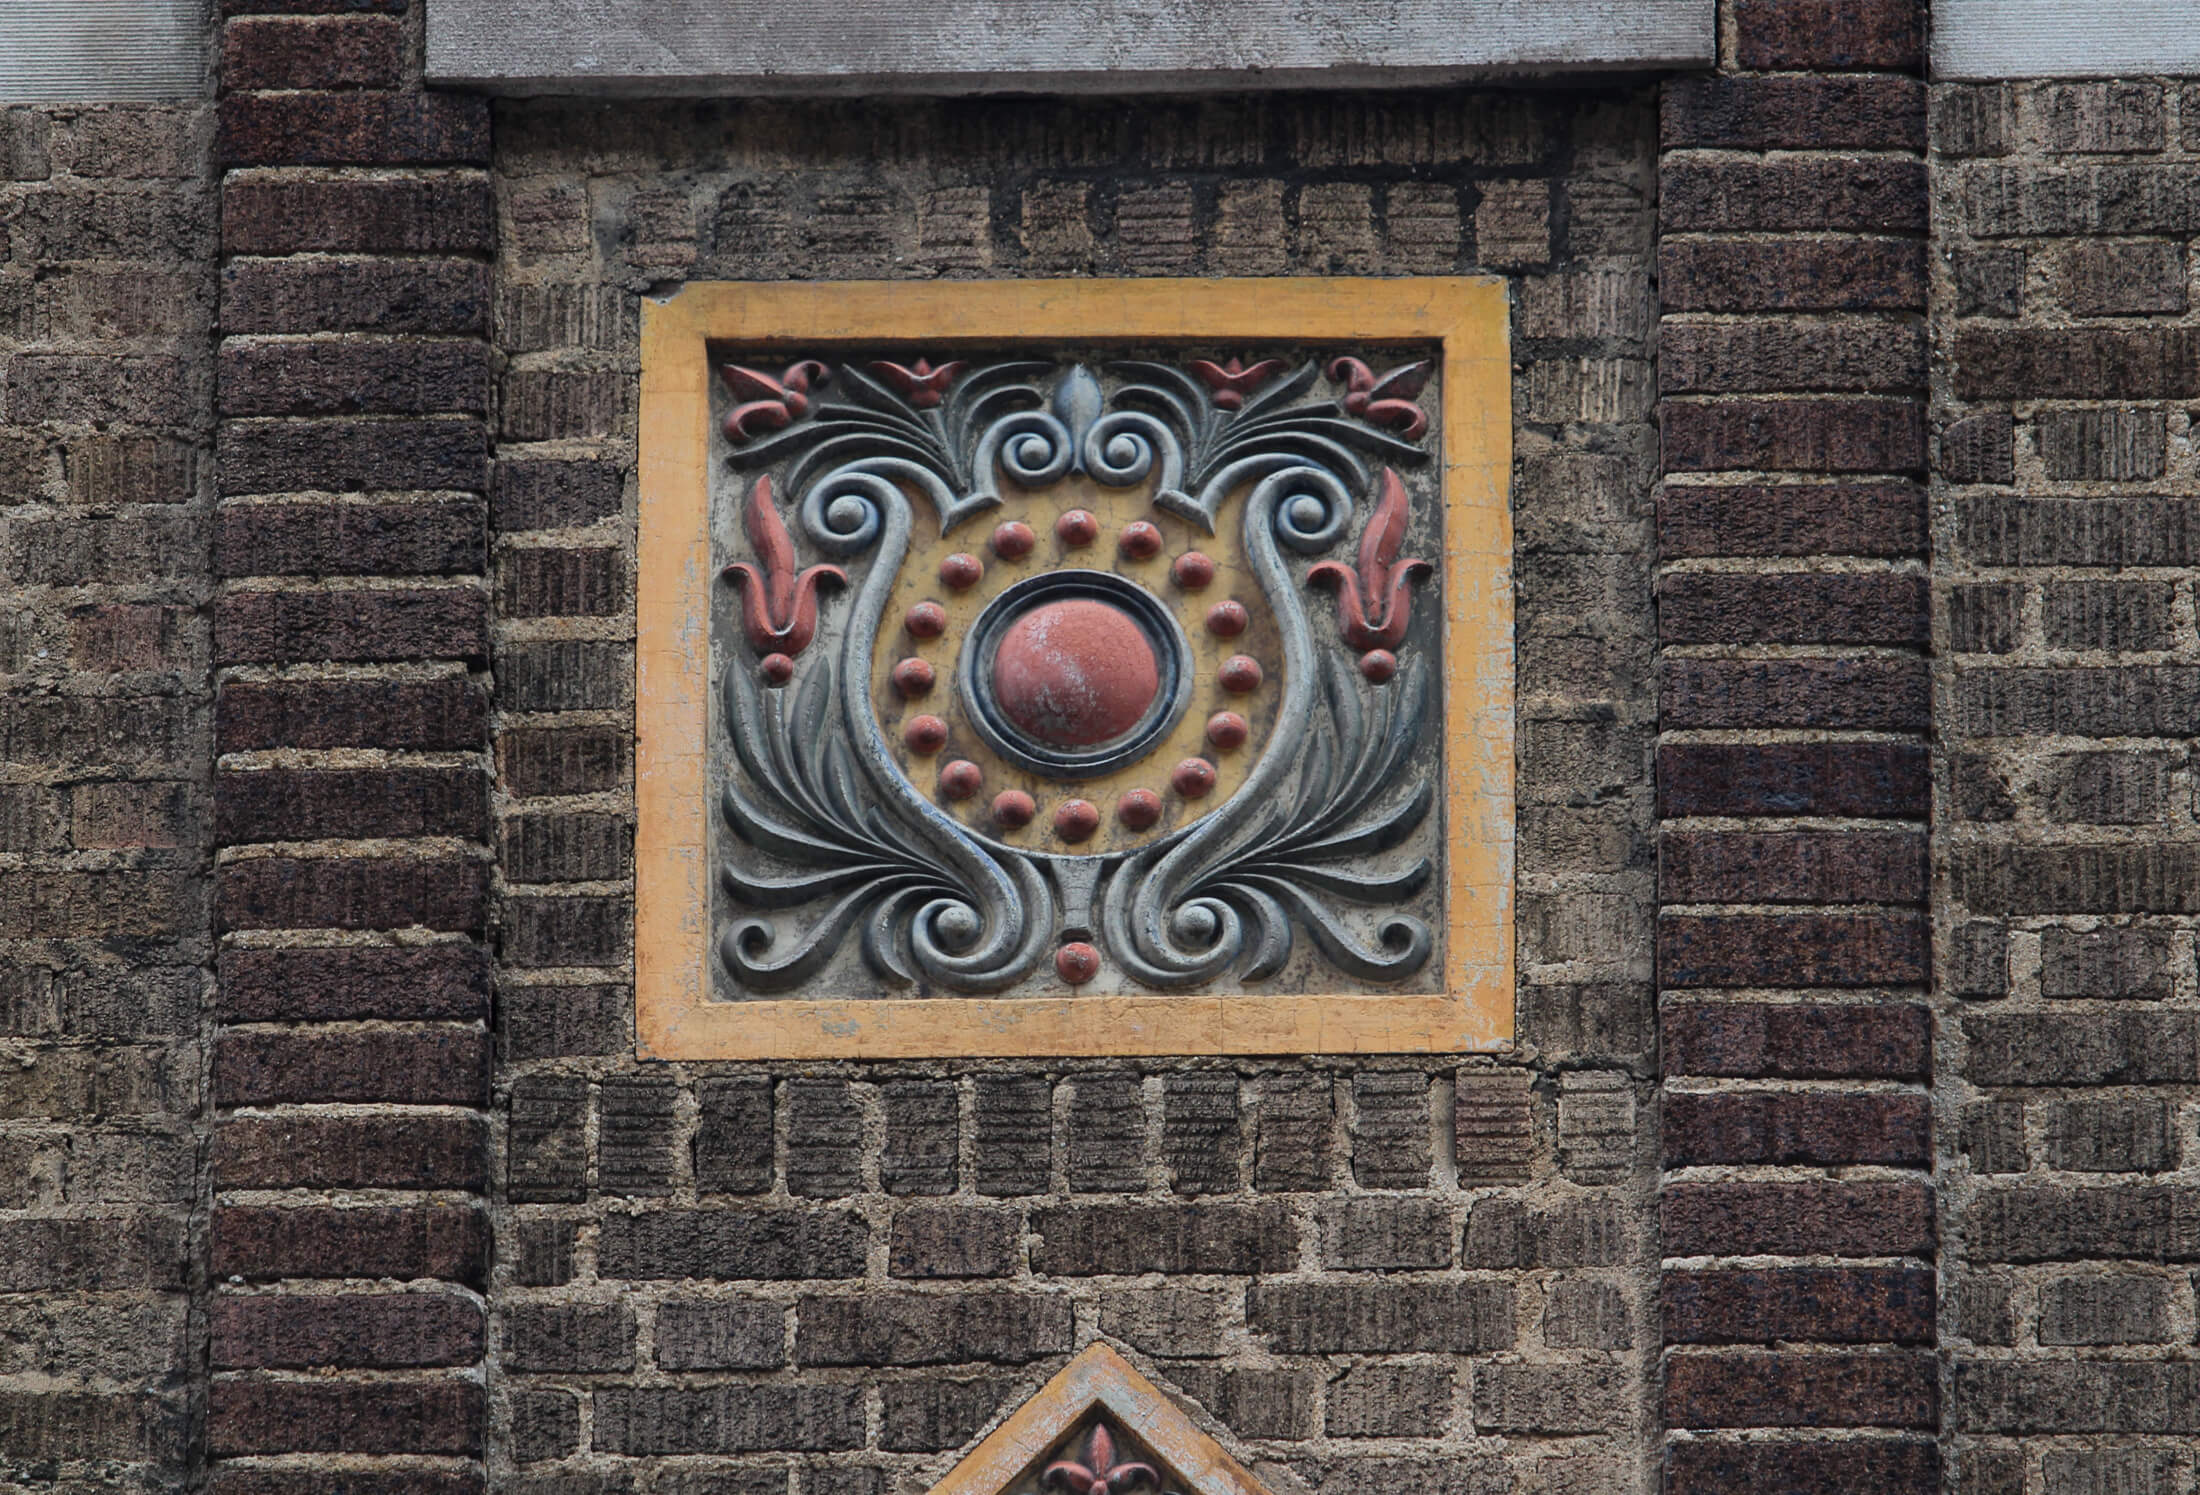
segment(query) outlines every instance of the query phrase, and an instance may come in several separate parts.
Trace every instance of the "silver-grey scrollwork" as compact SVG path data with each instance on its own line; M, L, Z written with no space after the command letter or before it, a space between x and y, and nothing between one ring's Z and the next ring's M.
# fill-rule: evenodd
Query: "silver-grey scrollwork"
M1111 955L1142 984L1166 988L1200 984L1235 966L1248 982L1275 974L1291 954L1295 914L1325 955L1343 971L1370 982L1403 979L1425 963L1433 942L1425 921L1401 913L1383 924L1380 950L1356 941L1318 894L1377 904L1412 896L1430 875L1426 858L1393 875L1359 879L1321 866L1325 861L1389 850L1413 832L1427 812L1431 794L1422 780L1396 803L1359 819L1391 784L1415 747L1425 711L1428 672L1417 657L1389 685L1369 687L1340 657L1317 661L1310 625L1278 546L1310 555L1336 542L1350 519L1352 495L1332 471L1301 463L1267 475L1255 486L1245 507L1243 544L1256 577L1274 602L1284 655L1285 688L1269 750L1235 796L1179 838L1128 858L1110 878L1099 932Z
M799 985L830 965L859 925L861 957L883 981L967 992L1002 991L1029 976L1059 936L1049 858L981 840L923 796L896 763L870 701L873 644L912 542L912 492L933 504L944 532L1000 502L1000 481L1036 488L1078 471L1111 488L1153 481L1156 506L1213 530L1224 499L1250 487L1243 509L1243 555L1272 609L1282 644L1282 695L1266 753L1227 802L1107 870L1093 932L1129 978L1152 988L1186 988L1232 972L1251 983L1279 972L1300 929L1336 968L1369 983L1404 980L1429 960L1433 936L1423 919L1393 911L1364 939L1334 905L1393 906L1417 895L1431 875L1426 857L1392 872L1366 872L1360 862L1403 845L1426 818L1433 797L1425 779L1404 783L1427 716L1431 671L1418 653L1385 684L1369 683L1343 654L1317 649L1302 582L1285 556L1316 556L1341 541L1372 484L1363 454L1406 465L1427 460L1425 449L1347 417L1334 401L1299 401L1320 375L1310 362L1221 409L1195 377L1163 363L1112 364L1122 382L1110 398L1086 367L1014 360L969 369L838 364L829 376L845 397L732 454L739 468L776 466L808 542L835 559L866 557L866 569L839 619L837 656L812 658L787 690L763 689L744 660L724 670L721 710L743 778L724 789L722 814L735 835L792 870L770 874L731 857L719 869L725 891L747 910L811 913L785 936L772 917L740 916L719 940L722 962L743 989L773 993ZM1090 874L1063 881L1090 890Z

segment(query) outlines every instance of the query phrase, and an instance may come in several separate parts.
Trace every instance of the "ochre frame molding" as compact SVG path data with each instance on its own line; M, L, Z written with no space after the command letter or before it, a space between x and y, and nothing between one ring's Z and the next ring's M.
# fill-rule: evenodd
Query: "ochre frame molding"
M637 627L636 1005L639 1054L652 1059L764 1059L1464 1052L1505 1048L1513 1034L1514 684L1509 491L1511 398L1507 288L1500 278L1074 280L697 284L643 303ZM713 568L708 531L711 341L805 353L832 346L1179 341L1428 342L1442 346L1445 649L1446 939L1442 991L1375 995L1097 995L1089 997L710 1000L707 726Z

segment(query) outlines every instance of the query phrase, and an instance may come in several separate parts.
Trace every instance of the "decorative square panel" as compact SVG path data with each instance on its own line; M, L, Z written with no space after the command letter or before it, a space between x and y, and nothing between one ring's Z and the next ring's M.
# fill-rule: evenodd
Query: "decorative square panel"
M638 704L637 987L643 1050L660 1058L1421 1051L1496 1046L1510 1034L1511 682L1505 292L1494 280L701 285L645 307Z

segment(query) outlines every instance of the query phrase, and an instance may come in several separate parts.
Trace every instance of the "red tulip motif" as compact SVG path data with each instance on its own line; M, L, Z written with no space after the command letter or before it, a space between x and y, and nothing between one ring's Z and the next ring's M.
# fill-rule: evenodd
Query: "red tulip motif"
M746 638L759 655L780 654L791 657L800 654L813 639L818 622L817 586L827 578L846 585L846 573L837 566L820 564L797 573L796 555L787 528L775 508L770 477L759 477L743 508L745 529L755 553L764 563L763 569L740 561L724 567L724 575L741 587L743 608L743 627Z
M965 361L953 361L936 366L919 357L913 367L882 361L869 363L870 370L895 388L917 409L931 409L940 404L948 387L967 366Z
M811 385L824 383L829 376L826 364L806 359L787 368L777 378L757 370L735 365L723 366L721 373L736 398L743 401L728 414L724 427L728 439L738 445L768 431L782 429L808 411Z
M1336 561L1322 561L1308 570L1309 583L1332 582L1337 586L1340 630L1346 642L1361 650L1396 650L1410 621L1411 581L1434 570L1430 563L1420 558L1398 559L1406 528L1408 504L1405 488L1393 469L1383 469L1380 498L1364 532L1358 555L1357 574Z
M1118 1462L1114 1438L1104 1423L1097 1423L1088 1438L1082 1462L1064 1460L1049 1465L1041 1476L1041 1486L1062 1490L1065 1495L1117 1495L1143 1484L1158 1492L1161 1486L1159 1474L1150 1464L1134 1461Z
M1416 440L1427 430L1427 415L1415 402L1430 377L1431 365L1425 361L1395 368L1377 377L1365 363L1349 357L1339 357L1327 366L1330 379L1345 383L1347 391L1342 403L1346 413L1375 425L1397 430L1406 440Z
M1242 408L1245 398L1284 370L1285 366L1280 360L1262 360L1247 368L1234 356L1223 365L1206 360L1192 360L1188 366L1197 377L1210 388L1214 405L1227 412Z

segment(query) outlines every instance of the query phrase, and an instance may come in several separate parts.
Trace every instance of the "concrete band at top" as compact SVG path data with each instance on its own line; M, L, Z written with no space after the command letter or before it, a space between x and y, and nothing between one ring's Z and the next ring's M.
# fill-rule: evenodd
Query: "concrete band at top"
M943 0L917 7L890 0L853 0L817 9L761 0L428 0L427 81L509 93L1123 92L1150 89L1404 85L1515 71L1644 70L1709 66L1715 55L1715 0L1237 0L1229 5L1181 0L1094 0L1079 6L1050 6L1027 0Z

